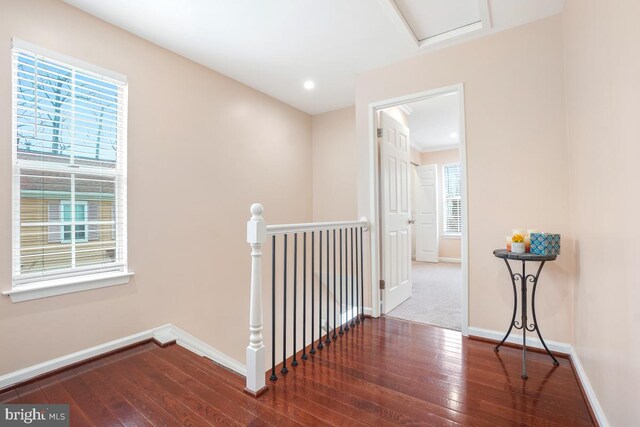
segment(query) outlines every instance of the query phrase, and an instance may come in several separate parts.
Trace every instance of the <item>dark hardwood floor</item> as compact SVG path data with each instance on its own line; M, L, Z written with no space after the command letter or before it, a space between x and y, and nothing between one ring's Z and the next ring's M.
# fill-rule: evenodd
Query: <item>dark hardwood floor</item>
M593 424L573 371L567 359L561 357L559 367L554 367L547 355L530 352L528 366L529 380L520 379L521 353L519 349L505 347L498 353L493 352L493 344L464 338L456 332L390 318L368 320L330 345L277 380L262 397L255 399L242 392L245 379L176 345L161 348L152 343L147 343L1 393L0 403L69 403L71 408L71 424L80 426L147 425L183 426L218 425L384 425L399 424L422 425L506 426L521 425L550 426L587 426Z

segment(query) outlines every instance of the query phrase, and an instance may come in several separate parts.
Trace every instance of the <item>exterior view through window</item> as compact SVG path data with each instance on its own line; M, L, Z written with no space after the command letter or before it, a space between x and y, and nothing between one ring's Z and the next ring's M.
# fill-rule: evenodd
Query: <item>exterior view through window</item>
M126 128L126 83L23 47L15 42L12 54L13 78L14 145L13 168L13 286L65 277L126 270Z

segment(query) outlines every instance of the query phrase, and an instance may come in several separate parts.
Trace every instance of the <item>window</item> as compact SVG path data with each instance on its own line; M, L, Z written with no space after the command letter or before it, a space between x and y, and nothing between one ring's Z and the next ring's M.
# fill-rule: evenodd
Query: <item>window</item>
M87 232L87 201L76 202L75 209L75 239L76 243L83 243L88 241ZM59 206L60 210L60 219L63 224L61 227L60 233L62 237L61 242L64 243L72 243L71 229L72 227L71 212L72 214L71 203L67 200L61 202Z
M462 230L461 189L460 163L443 164L443 176L444 190L443 209L444 213L443 220L444 235L460 235Z
M124 77L14 39L12 52L13 88L13 293L37 285L59 286L72 281L78 284L79 278L89 281L107 277L127 276L126 225L126 127L127 85Z

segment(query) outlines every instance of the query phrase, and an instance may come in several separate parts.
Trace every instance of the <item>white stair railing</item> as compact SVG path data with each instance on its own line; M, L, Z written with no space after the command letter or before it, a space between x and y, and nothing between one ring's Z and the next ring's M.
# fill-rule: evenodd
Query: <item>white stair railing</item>
M247 224L247 241L251 247L251 255L252 259L251 268L250 311L250 338L246 353L247 373L245 391L257 397L268 389L265 384L265 348L262 333L263 318L262 301L262 270L261 266L262 246L266 237L266 226L262 217L263 206L257 203L251 206L252 217Z
M294 277L289 284L295 287L301 274L305 284L304 292L307 292L307 276L311 293L311 318L307 315L311 324L311 342L306 337L306 317L302 317L303 326L302 359L307 361L306 348L311 343L310 355L314 354L314 306L313 291L315 283L323 283L317 288L320 293L322 288L330 289L340 283L340 294L326 291L324 296L318 302L318 341L317 349L324 348L322 334L326 337L327 346L331 341L330 331L333 331L333 340L335 341L339 323L341 337L343 333L343 323L345 332L364 321L364 308L363 299L364 281L363 267L364 251L363 232L368 231L369 224L366 218L354 221L311 223L280 225L266 225L263 216L263 206L255 202L251 207L251 217L247 224L247 241L251 247L250 317L249 322L250 337L246 353L247 374L245 391L256 397L267 391L265 374L266 348L263 341L262 248L268 236L272 237L273 247L276 248L276 236L284 236L283 310L275 313L276 254L272 252L272 325L275 325L275 316L284 314L283 327L283 367L281 371L285 375L288 371L286 366L287 354L286 342L287 326L286 294L287 278L287 260L292 257L287 250L287 236L293 235L293 267ZM296 366L296 324L298 320L295 314L291 325L293 329L292 366ZM271 380L276 380L275 367L275 337L276 331L272 330L272 369ZM314 254L317 245L318 278L314 272L315 258L310 255L311 275L307 270L307 255ZM303 237L304 257L299 257L298 236ZM329 299L333 300L333 311L329 310L322 317L322 306L326 304L330 309ZM346 280L346 292L351 292L351 296L342 297L343 281ZM311 235L311 245L307 254L307 234ZM329 247L330 237L329 230L333 236L333 251ZM307 311L307 301L303 298L303 312ZM319 245L313 244L316 233L319 240ZM326 238L326 246L322 248L323 234ZM337 236L340 236L340 245L336 250ZM302 258L302 267L298 270L299 258ZM330 266L333 267L333 275L328 274ZM332 318L336 318L335 324L331 327ZM347 264L343 275L343 261ZM333 256L333 263L329 259L330 252ZM339 264L336 258L340 249ZM336 274L340 265L340 275ZM295 296L292 304L297 303Z

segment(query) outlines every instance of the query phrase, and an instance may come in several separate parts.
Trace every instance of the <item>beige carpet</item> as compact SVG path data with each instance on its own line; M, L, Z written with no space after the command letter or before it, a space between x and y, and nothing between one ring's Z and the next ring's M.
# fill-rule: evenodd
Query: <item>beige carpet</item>
M407 300L390 312L387 316L423 323L460 331L461 327L461 308L462 304L461 295L462 278L461 263L433 263L413 262L412 275L413 286L412 291L412 297Z

